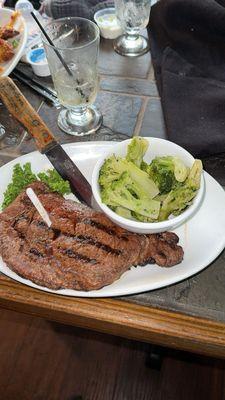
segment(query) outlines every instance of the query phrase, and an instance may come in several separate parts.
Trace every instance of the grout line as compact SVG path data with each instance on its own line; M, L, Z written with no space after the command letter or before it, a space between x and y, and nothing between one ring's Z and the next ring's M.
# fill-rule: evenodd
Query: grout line
M108 79L112 79L117 80L115 79L122 80L126 80L135 81L139 80L142 81L146 81L149 71L147 71L147 73L145 77L135 77L119 76L113 75L101 74L100 72L100 78ZM150 67L151 69L151 66Z
M144 98L139 112L138 115L134 130L132 137L133 136L139 136L142 125L143 119L146 109L148 101L148 98Z
M113 93L111 94L121 95L129 97L135 97L142 98L144 100L148 99L147 100L151 98L152 99L159 99L159 96L144 95L142 94L134 93L136 94L131 93L116 91L107 90L103 89L100 89L101 92L106 93Z
M46 101L42 100L39 106L36 111L38 113L40 110L42 106L45 102Z
M124 96L129 97L136 97L140 98L144 100L145 98L149 98L149 96L146 96L141 94L141 95L137 93L138 94L131 93L115 92L114 92L110 90L101 89L99 90L103 93L110 93Z
M155 82L154 71L153 64L151 63L149 70L147 74L147 80L150 81Z
M129 97L137 97L142 98L149 97L144 95L143 95L124 92L114 91L102 89L100 89L101 92L106 93L110 93L118 95L121 95Z
M21 146L20 145L24 140L28 134L29 133L25 130L23 130L23 134L21 139L17 147Z

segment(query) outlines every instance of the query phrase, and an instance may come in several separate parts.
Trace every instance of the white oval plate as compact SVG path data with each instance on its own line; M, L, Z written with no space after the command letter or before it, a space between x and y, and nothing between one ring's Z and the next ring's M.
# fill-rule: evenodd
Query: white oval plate
M7 62L3 63L0 63L0 67L4 68L3 72L1 74L0 72L0 76L8 76L16 66L23 54L24 49L27 41L27 28L26 23L23 17L19 16L15 23L14 28L20 32L19 40L19 44L17 48L15 49L15 53L12 59ZM13 10L5 8L0 8L0 27L1 27L8 23L13 12Z
M97 291L92 291L88 292L65 289L54 291L44 287L39 286L28 280L22 278L8 268L0 257L0 271L11 278L28 286L45 291L62 295L85 297L108 297L126 295L148 291L159 288L178 282L195 274L206 267L221 253L225 246L225 192L221 186L208 174L204 171L205 183L205 196L201 207L197 213L185 224L175 230L180 239L180 243L183 247L184 251L184 259L182 263L171 268L162 268L156 265L147 265L144 267L133 267L128 271L123 274L121 278L112 284ZM84 143L68 144L63 146L66 151L76 163L90 183L94 165L103 152L107 150L114 143L110 142L86 142ZM0 205L3 200L3 193L11 179L12 169L17 162L22 163L31 162L32 168L35 173L42 171L51 167L50 163L46 157L38 152L33 152L18 158L1 167L0 172Z

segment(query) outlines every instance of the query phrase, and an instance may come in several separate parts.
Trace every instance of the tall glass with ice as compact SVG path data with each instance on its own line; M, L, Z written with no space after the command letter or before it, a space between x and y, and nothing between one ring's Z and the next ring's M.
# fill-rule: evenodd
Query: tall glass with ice
M72 17L74 18L65 18L56 20L48 24L45 29L51 40L53 41L55 48L49 44L44 35L42 38L54 85L59 101L64 108L60 113L58 119L58 124L60 128L68 134L81 136L93 133L99 128L102 122L102 117L99 111L93 105L97 95L99 82L97 66L99 43L99 30L96 24L84 18ZM59 54L69 68L65 68L60 59Z
M115 5L117 18L124 32L124 34L114 41L114 48L119 54L127 56L139 56L145 53L149 50L149 42L145 37L140 35L140 31L146 27L148 23L149 19L151 4L151 0L115 0Z

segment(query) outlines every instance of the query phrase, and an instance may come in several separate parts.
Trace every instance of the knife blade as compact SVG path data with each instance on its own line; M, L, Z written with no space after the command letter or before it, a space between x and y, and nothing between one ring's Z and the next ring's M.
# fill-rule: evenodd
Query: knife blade
M70 182L71 189L78 199L83 202L92 207L92 191L89 183L79 169L57 141L52 133L44 122L26 99L12 80L10 77L0 77L0 97L5 105L13 116L20 122L33 137L40 152L46 155L54 167L62 177Z

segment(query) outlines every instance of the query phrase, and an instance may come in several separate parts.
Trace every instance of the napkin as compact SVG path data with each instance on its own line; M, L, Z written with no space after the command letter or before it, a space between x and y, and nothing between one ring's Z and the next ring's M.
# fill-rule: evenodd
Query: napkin
M152 60L158 89L160 95L168 138L190 151L194 156L199 157L225 152L225 0L161 0L152 7L148 29L151 45Z
M74 16L79 17L83 17L89 19L93 19L94 13L100 9L107 7L114 6L114 1L84 0L44 0L42 4L42 10L46 15L55 19L65 17L70 17Z

